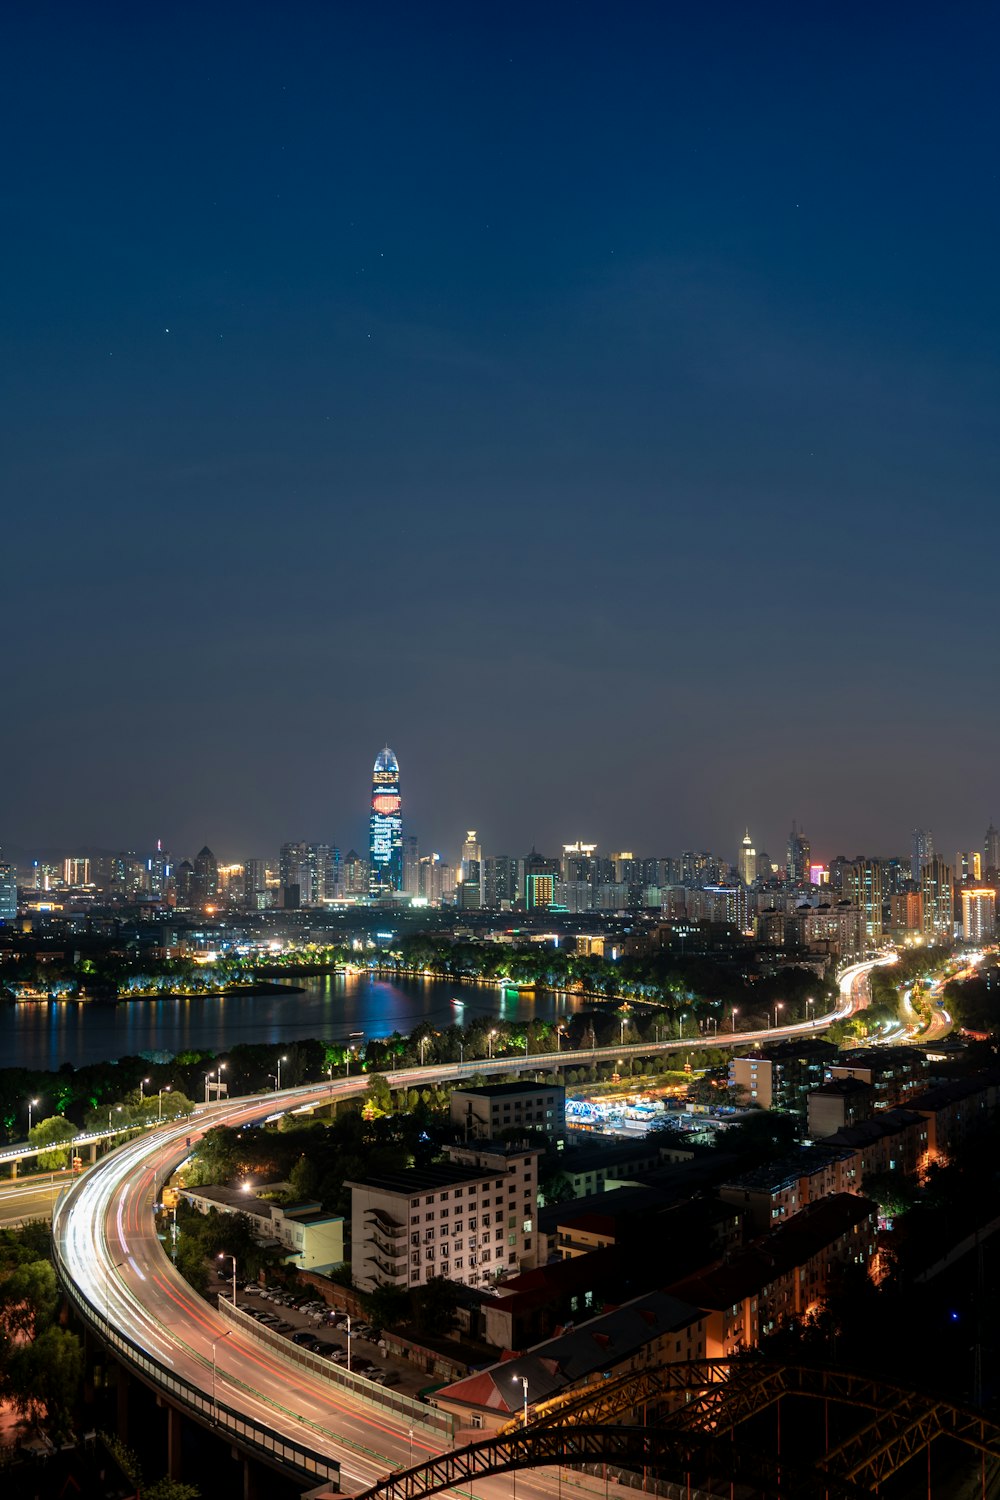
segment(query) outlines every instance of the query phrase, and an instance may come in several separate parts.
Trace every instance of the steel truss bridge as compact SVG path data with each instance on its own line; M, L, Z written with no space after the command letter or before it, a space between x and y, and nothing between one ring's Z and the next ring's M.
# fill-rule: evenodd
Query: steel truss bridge
M980 1454L985 1495L987 1466L1000 1462L1000 1427L977 1412L849 1372L776 1363L746 1356L733 1360L704 1360L668 1365L594 1383L579 1392L537 1404L527 1427L517 1418L490 1438L386 1476L358 1500L415 1500L492 1475L535 1466L605 1464L670 1479L702 1492L729 1496L738 1485L758 1496L810 1500L871 1494L939 1438L949 1438ZM857 1410L860 1419L852 1432L808 1465L781 1456L781 1403L787 1398L802 1398ZM767 1453L737 1440L739 1427L770 1410L777 1419L778 1440Z

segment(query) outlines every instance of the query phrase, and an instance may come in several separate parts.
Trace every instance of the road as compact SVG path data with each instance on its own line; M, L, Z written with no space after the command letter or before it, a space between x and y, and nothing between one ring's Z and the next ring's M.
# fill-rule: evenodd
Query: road
M385 1413L235 1330L175 1272L157 1236L153 1209L162 1184L205 1130L224 1121L238 1127L279 1109L288 1110L363 1092L365 1077L284 1090L278 1095L229 1100L203 1107L186 1121L159 1126L123 1145L78 1177L60 1202L53 1223L62 1271L95 1311L178 1376L202 1390L206 1399L236 1407L271 1430L341 1462L341 1487L348 1493L368 1488L388 1470L424 1460L446 1446L443 1437L418 1429L411 1440L408 1420ZM857 965L843 976L838 1011L803 1025L718 1038L731 1045L809 1032L866 1004L868 965ZM408 1069L387 1076L391 1086L398 1087L515 1068L518 1060L507 1058L495 1062ZM524 1500L549 1500L558 1483L555 1473L538 1470L518 1478L517 1487ZM478 1482L476 1492L486 1500L510 1500L511 1482L503 1478ZM605 1485L566 1472L561 1485L596 1495ZM596 1049L595 1057L624 1057L645 1047ZM692 1046L688 1041L662 1045L662 1051ZM545 1057L531 1057L531 1066L545 1067Z
M17 1226L29 1220L46 1219L50 1217L58 1194L73 1178L68 1171L47 1174L0 1185L0 1228Z

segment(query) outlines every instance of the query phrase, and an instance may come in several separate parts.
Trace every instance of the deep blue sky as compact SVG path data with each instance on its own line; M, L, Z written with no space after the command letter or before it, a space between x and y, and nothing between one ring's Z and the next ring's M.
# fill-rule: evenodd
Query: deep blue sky
M945 850L977 843L1000 807L997 778L998 215L995 6L745 5L251 4L8 5L0 14L3 131L0 422L4 619L0 839L15 845L98 843L263 855L287 837L362 839L369 767L386 739L399 754L410 830L448 850L475 824L489 848L517 852L581 836L654 853L706 846L732 853L745 825L776 856L794 813L822 853L906 850L913 822L928 822Z

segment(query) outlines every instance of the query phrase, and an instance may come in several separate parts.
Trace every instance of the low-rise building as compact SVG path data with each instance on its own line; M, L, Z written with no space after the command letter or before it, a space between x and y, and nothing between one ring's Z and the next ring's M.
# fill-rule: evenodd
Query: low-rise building
M205 1215L213 1210L223 1213L243 1215L251 1221L255 1236L264 1244L286 1249L285 1262L301 1270L327 1271L344 1263L344 1222L342 1217L326 1212L318 1201L303 1201L282 1206L241 1190L218 1186L208 1186L196 1189L184 1189L183 1198Z
M549 1141L558 1144L566 1139L565 1088L561 1085L539 1084L530 1081L477 1086L465 1085L454 1088L450 1097L450 1117L452 1123L466 1132L466 1138L499 1141L512 1132L534 1130L544 1134Z
M641 1184L645 1176L663 1163L657 1136L653 1134L626 1141L606 1141L599 1144L590 1144L594 1137L588 1137L588 1144L567 1149L559 1161L560 1170L571 1181L574 1197L583 1197L617 1183Z
M673 1362L706 1357L706 1317L697 1307L665 1292L652 1291L578 1326L566 1324L558 1334L512 1359L507 1359L434 1392L433 1404L456 1415L462 1425L495 1431L523 1409L526 1379L528 1406L580 1389L598 1377L617 1376Z
M940 1084L910 1098L906 1108L920 1115L926 1121L926 1149L928 1161L944 1161L971 1133L976 1133L995 1112L1000 1101L1000 1070L990 1069Z

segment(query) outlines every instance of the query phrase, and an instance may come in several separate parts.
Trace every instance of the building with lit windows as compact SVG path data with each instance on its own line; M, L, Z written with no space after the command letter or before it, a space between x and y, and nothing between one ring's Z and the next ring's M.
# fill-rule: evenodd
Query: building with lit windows
M952 869L944 860L932 855L923 865L921 871L921 892L923 900L924 932L926 936L947 941L953 937L954 923Z
M499 1275L530 1268L535 1264L538 1167L539 1150L490 1146L449 1148L450 1162L420 1168L410 1168L344 1184L351 1190L351 1268L355 1286L367 1292L380 1284L414 1288L440 1276L471 1286L489 1285Z
M963 939L968 942L978 943L992 941L996 932L996 898L994 890L990 888L963 888L961 892L962 922Z
M851 902L863 912L866 937L870 946L878 945L883 935L883 889L881 863L876 860L861 859L850 865L846 872L846 892Z
M793 820L792 829L789 837L787 857L787 877L790 882L796 884L808 884L811 859L811 846L809 841Z
M374 764L370 828L370 895L375 898L390 897L403 890L403 852L399 766L394 753L387 745L379 754Z
M913 830L912 839L911 872L911 878L914 884L921 885L923 866L934 858L934 841L932 832L927 829L918 828Z
M757 856L748 828L741 844L738 859L738 869L739 877L745 886L752 886L757 875Z
M9 924L15 922L17 915L17 891L15 866L9 863L0 863L0 924Z

